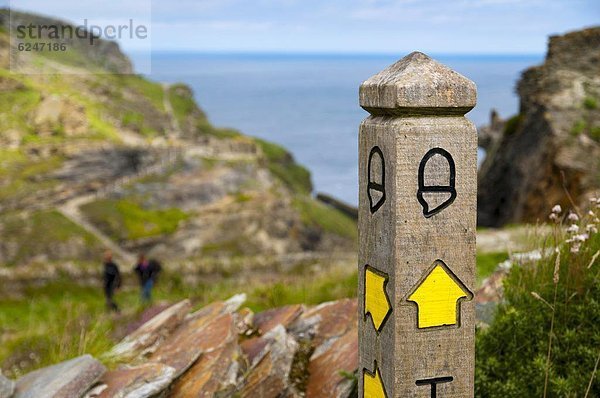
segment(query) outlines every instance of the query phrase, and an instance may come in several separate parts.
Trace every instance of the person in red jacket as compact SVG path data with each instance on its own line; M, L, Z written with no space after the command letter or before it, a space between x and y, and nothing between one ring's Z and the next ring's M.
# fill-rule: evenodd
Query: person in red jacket
M148 260L143 253L139 255L137 263L135 266L134 271L138 276L141 288L141 297L143 303L148 303L151 301L152 291L162 267L159 262L152 259Z

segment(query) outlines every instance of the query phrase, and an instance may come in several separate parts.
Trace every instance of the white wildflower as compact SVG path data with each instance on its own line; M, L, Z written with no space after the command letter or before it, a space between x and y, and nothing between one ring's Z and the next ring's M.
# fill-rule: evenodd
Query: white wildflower
M598 233L598 230L596 225L594 224L588 224L586 227L586 231L591 234Z
M502 270L506 271L510 270L513 265L512 261L509 259L506 260L498 264L498 268L499 268Z
M574 241L578 242L582 242L586 241L589 237L590 236L586 233L587 234L580 234L576 235L573 237Z
M576 222L580 219L579 218L576 213L572 212L570 212L567 218L569 221Z
M588 211L588 216L593 217L595 216L595 213L591 210Z
M579 226L575 224L571 224L567 229L568 234L569 233L574 233L572 234L579 232Z
M561 206L557 204L558 205L556 205L552 208L552 212L558 214L559 214L563 211L562 210Z
M578 253L580 249L581 245L581 243L577 242L573 244L570 249L571 253Z
M552 213L549 215L549 219L555 221L559 220L558 219L558 217L556 213Z

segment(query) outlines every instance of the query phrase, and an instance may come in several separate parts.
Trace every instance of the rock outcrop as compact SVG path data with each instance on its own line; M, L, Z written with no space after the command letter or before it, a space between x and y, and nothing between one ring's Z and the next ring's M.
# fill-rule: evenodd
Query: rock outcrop
M59 42L66 44L70 48L74 48L83 54L85 58L95 65L111 72L127 74L133 72L133 66L130 60L121 51L117 43L113 41L95 38L93 46L89 42L89 36L81 38L76 35L64 35ZM18 26L28 26L31 24L34 26L61 26L70 24L69 22L44 16L21 12L11 9L10 18L8 9L0 9L0 25L9 25L9 19L14 30ZM40 40L48 40L49 33L49 29L42 29Z
M0 398L10 398L14 392L14 382L11 380L7 378L0 373Z
M492 114L491 125L480 130L480 145L488 151L480 170L478 197L478 223L483 226L499 226L513 222L532 222L545 219L555 203L567 208L573 206L569 195L576 206L585 206L589 197L596 194L600 188L600 26L550 38L546 60L543 65L531 68L524 72L518 84L518 92L520 96L520 113L509 120L500 120L497 114Z
M88 355L84 355L52 366L34 371L20 378L16 383L14 398L38 398L42 397L49 398L82 397L98 380L107 370L102 364L92 357Z
M103 248L110 248L121 262L131 263L132 252L145 252L177 266L211 259L211 263L235 260L248 264L245 258L269 257L252 262L260 266L279 261L286 255L346 253L355 251L356 222L342 212L314 200L309 172L297 163L288 151L272 143L246 136L234 130L213 127L196 103L191 89L183 84L160 84L132 74L131 63L114 42L98 39L93 46L80 39L69 41L69 53L32 52L20 55L19 67L29 74L9 73L9 62L3 55L17 53L16 42L8 38L21 25L73 27L58 19L15 11L8 18L8 10L0 9L0 191L0 273L5 266L38 268L39 263L60 267L67 262L84 263L95 262Z
M38 397L105 398L195 397L290 398L347 398L356 394L356 374L358 363L357 300L345 299L308 308L302 305L293 305L266 311L255 315L247 308L238 309L246 296L238 295L227 301L212 303L197 311L190 313L190 303L186 300L168 307L139 327L113 348L104 358L118 365L109 371L95 359L87 355L29 373L17 380L14 395L11 389L13 382L0 376L0 398Z

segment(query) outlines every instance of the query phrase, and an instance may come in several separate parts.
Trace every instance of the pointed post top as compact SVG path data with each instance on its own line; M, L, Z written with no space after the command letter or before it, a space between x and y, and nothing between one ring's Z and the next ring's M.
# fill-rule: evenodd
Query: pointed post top
M476 87L475 83L444 65L434 60L421 52L413 52L387 68L373 76L361 84L359 92L360 106L374 115L426 115L430 114L447 115L463 115L472 109L476 103Z

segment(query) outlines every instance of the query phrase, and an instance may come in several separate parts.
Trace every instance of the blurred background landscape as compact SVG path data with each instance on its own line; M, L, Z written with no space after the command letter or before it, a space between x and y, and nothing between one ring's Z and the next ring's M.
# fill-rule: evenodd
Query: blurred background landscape
M74 377L89 396L118 396L119 387L153 391L134 396L355 397L356 341L358 123L368 114L357 105L359 83L414 50L422 50L478 84L478 106L466 116L479 127L479 171L476 309L478 320L476 395L483 397L599 397L600 321L599 237L600 189L600 6L588 1L564 2L464 1L452 7L435 2L333 2L310 9L294 1L279 6L267 1L250 7L239 2L184 2L180 5L152 4L152 50L134 43L99 40L92 47L83 39L58 40L68 45L69 51L20 51L15 31L19 24L77 25L97 4L76 5L18 1L19 10L0 10L0 379L0 397L8 396L16 379L18 394L26 394L28 372L88 354L100 361L75 365ZM163 268L150 305L141 304L133 267L139 252L161 261ZM110 249L124 276L116 297L121 313L107 312L102 289L102 255ZM199 337L215 344L191 354L185 349ZM76 371L94 365L98 375L89 381ZM211 317L231 323L227 333ZM100 392L87 391L100 381ZM149 4L131 2L132 10ZM43 396L62 396L47 389ZM206 353L218 351L218 361Z

